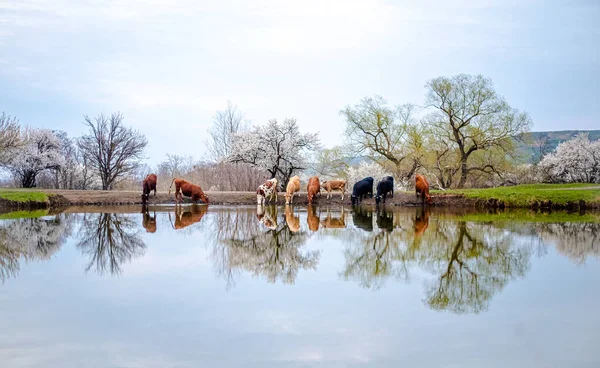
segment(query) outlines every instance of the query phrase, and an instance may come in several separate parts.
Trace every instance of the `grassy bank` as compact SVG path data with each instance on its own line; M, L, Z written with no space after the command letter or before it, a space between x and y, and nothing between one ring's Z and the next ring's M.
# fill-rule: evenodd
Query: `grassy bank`
M48 196L43 192L37 190L15 189L0 189L0 198L10 201L23 203L28 202L48 202Z
M576 204L584 200L587 206L596 207L600 206L600 185L586 184L535 184L533 185L523 185L483 189L475 189L449 190L443 193L464 195L467 198L484 201L494 200L503 202L506 207L531 207L537 204L541 205L548 204L563 206L571 204Z

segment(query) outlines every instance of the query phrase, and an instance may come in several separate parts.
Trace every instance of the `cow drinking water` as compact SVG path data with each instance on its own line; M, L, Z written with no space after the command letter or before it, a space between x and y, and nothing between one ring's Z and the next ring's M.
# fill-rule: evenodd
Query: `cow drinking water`
M190 197L194 203L199 200L201 200L208 205L209 200L202 190L200 186L193 184L188 182L183 179L178 178L174 178L169 188L169 195L171 191L171 187L175 184L175 196L176 204L183 200L183 196Z
M381 203L380 202L382 198L385 205L387 193L391 193L390 196L393 197L394 183L394 179L390 176L385 176L377 185L377 193L375 198L376 200L376 204L377 204Z
M320 191L320 184L318 176L314 176L310 178L309 179L307 187L308 201L309 205L312 204L314 198Z
M153 189L154 193L155 197L156 195L157 175L153 174L149 174L143 181L143 185L142 204L146 204L149 198L150 193Z
M429 193L429 184L427 180L423 175L417 174L415 178L416 185L415 187L417 200L421 195L421 199L422 205L424 205L426 200L428 205L431 205L432 201L431 197Z
M278 197L278 190L277 188L278 184L278 180L275 178L271 178L273 179L268 180L263 184L260 185L257 190L257 205L261 206L264 205L267 200L271 200L272 202L274 196L275 202L276 204Z
M361 180L354 184L353 189L352 195L351 197L352 205L360 204L363 198L373 194L373 186L374 180L372 177L368 177Z

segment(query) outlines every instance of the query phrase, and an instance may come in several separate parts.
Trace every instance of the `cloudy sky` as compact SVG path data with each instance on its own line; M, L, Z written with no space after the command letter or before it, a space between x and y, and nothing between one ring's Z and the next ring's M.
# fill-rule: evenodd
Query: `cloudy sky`
M203 157L207 132L216 110L225 108L229 99L238 106L254 124L261 124L272 118L296 117L303 131L319 131L326 147L341 143L344 123L338 111L346 105L357 103L362 97L380 94L392 104L408 103L423 104L427 79L461 73L482 74L493 79L497 90L513 106L531 113L535 130L600 129L600 0L537 1L489 0L402 1L324 0L283 1L269 0L204 2L196 0L79 0L0 0L0 111L17 116L25 125L62 129L74 136L84 133L83 116L122 111L126 124L144 132L150 141L147 153L150 164L158 163L167 152Z

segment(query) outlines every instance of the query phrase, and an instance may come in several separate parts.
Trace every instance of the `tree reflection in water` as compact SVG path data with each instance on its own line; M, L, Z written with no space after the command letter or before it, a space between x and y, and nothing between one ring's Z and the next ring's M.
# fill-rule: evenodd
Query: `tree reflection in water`
M408 279L410 266L418 265L436 276L427 287L425 303L433 309L448 310L457 313L478 312L486 309L491 298L512 279L524 276L529 267L532 251L530 247L516 245L513 234L484 223L470 223L448 219L430 222L428 210L417 208L415 216L411 217L401 213L375 212L377 228L371 232L371 227L366 225L368 216L363 209L358 212L359 227L368 229L357 234L358 230L346 234L349 245L345 251L346 265L342 274L345 279L356 279L364 287L377 289L381 287L387 278Z
M292 229L284 219L277 221L277 206L267 206L259 217L261 222L268 216L268 225L262 228L256 225L256 216L251 211L235 210L231 211L227 210L216 212L214 217L217 228L216 235L217 240L213 254L218 270L218 274L226 278L228 287L235 283L236 270L246 270L256 276L264 276L269 282L273 283L279 280L286 284L293 284L300 269L315 269L321 252L302 249L304 244L308 238L308 234L304 231ZM287 212L287 218L294 218L293 213Z
M90 258L89 264L86 268L86 272L93 269L98 273L103 274L107 271L114 275L121 273L121 266L124 262L128 262L144 254L146 247L141 236L139 227L130 215L114 213L87 213L83 215L81 226L79 230L79 239L77 246L84 254L88 254Z
M600 224L589 222L568 222L564 223L542 223L537 225L537 230L542 239L546 242L550 242L555 244L558 252L568 257L577 263L583 264L588 256L600 257Z
M71 235L72 229L72 216L64 215L56 215L56 216L36 218L26 218L10 220L5 220L0 222L0 281L2 282L11 277L16 277L20 268L19 261L21 257L27 261L36 260L44 260L48 259L57 252L66 239Z

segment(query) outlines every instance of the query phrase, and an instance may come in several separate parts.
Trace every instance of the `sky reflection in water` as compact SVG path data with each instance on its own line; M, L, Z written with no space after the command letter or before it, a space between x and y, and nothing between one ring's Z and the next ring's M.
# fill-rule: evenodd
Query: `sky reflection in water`
M3 367L85 367L308 366L422 366L500 367L599 366L600 356L595 343L600 336L600 318L597 312L600 244L599 215L574 216L564 223L564 216L533 217L524 213L513 216L472 214L463 216L417 208L374 212L368 209L310 208L227 208L194 206L178 211L158 207L151 212L64 214L37 219L0 220L0 361Z

